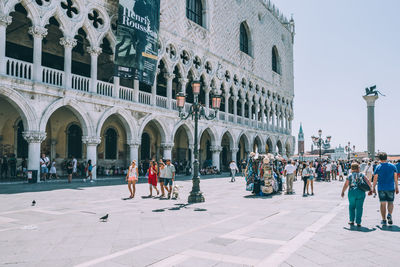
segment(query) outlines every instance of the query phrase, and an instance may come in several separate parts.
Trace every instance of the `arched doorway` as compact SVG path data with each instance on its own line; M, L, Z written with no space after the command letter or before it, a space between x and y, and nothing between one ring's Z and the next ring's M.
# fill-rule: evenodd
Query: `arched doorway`
M98 165L101 166L98 171L102 174L111 174L110 170L119 174L121 170L127 168L129 164L129 156L127 142L127 130L125 125L123 122L124 118L123 118L118 114L112 114L106 119L101 127L101 132L99 132L101 137L101 141L99 145L97 150L98 156Z
M222 150L221 159L221 163L220 167L222 171L228 171L229 169L229 164L232 160L232 155L231 151L233 147L233 141L232 137L229 132L225 132L223 136L221 142Z
M18 158L26 158L28 155L28 145L22 135L25 128L21 115L18 109L14 107L14 105L9 102L9 100L2 96L0 96L0 157L1 158L4 156L10 157L10 156L14 155Z
M212 154L211 150L212 140L209 130L205 130L202 134L200 138L199 157L199 161L201 169L202 168L206 167L213 166L212 158Z
M286 152L286 156L289 158L291 155L291 146L289 142L286 142L285 148Z
M276 146L276 150L278 154L282 155L282 144L280 140L278 140Z
M191 162L192 152L190 148L189 147L189 139L187 131L184 126L180 126L176 132L174 138L174 146L172 152L172 156L173 162L177 162L177 173L185 173L186 167L191 166Z
M146 124L146 125L143 129L141 137L141 145L139 159L143 161L149 162L151 160L156 160L161 159L163 155L161 147L161 144L163 140L164 132L162 128L157 121L153 120Z
M247 138L245 134L242 134L239 139L238 146L239 150L238 152L237 159L241 161L246 160L247 160L247 158L249 150L249 143Z
M67 157L70 158L74 157L78 159L82 159L82 130L80 126L74 123L67 128Z
M272 142L270 138L268 138L266 144L265 149L266 153L273 153L273 147Z
M23 138L24 126L22 120L19 120L18 124L17 125L17 144L16 142L17 151L16 156L17 154L17 158L27 158L28 156L28 145L27 141Z
M81 166L82 168L85 162L86 152L85 146L82 141L83 129L87 127L81 119L77 116L78 114L71 106L62 106L53 112L46 123L46 138L42 143L41 148L41 152L46 154L51 160L56 162L57 173L60 175L66 174L66 161L72 157L76 158Z

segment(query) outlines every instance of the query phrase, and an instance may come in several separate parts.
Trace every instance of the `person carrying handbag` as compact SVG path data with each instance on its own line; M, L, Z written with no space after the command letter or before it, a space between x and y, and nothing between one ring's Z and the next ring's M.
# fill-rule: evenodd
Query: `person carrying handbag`
M351 172L348 176L342 190L341 197L343 198L346 190L349 186L348 196L349 204L349 225L353 226L356 221L357 226L361 228L361 222L363 211L363 206L366 195L365 193L366 183L369 187L369 191L368 195L372 195L372 186L370 182L364 174L360 173L360 168L358 163L352 163L351 168Z

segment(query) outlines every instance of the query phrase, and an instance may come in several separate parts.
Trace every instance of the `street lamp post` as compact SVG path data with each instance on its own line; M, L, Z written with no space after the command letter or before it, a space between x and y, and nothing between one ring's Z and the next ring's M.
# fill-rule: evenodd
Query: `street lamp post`
M348 155L348 161L350 161L351 155L351 153L355 151L355 145L353 145L353 151L351 148L351 144L349 140L347 147L346 145L345 150Z
M177 106L179 110L179 116L182 120L186 120L191 116L194 121L194 152L193 150L194 158L193 167L192 190L189 195L188 202L191 203L197 203L205 201L204 197L200 189L199 164L198 157L199 159L198 150L198 120L202 118L202 117L208 120L211 120L215 118L220 107L221 101L221 95L212 94L212 106L214 113L206 115L205 109L199 102L198 97L200 93L201 81L194 81L191 83L194 97L194 101L189 110L187 114L183 111L182 111L185 106L185 101L186 97L184 93L180 92L177 96Z
M313 144L317 146L319 150L319 162L322 162L322 149L329 149L330 146L331 136L327 136L326 139L323 139L322 136L322 132L321 128L318 132L318 136L313 136L311 137L313 142Z

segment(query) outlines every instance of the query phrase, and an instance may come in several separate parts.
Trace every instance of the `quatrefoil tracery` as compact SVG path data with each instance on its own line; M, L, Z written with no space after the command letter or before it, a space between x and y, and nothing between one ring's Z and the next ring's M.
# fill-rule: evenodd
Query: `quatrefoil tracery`
M79 14L79 12L78 10L75 6L73 1L71 0L66 0L61 2L61 7L66 10L65 11L66 13L69 18L73 18L75 16Z

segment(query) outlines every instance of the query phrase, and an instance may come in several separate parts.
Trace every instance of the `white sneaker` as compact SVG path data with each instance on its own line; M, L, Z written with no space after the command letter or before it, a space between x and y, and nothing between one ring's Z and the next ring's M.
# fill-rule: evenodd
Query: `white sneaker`
M89 181L92 183L95 181L91 180Z
M86 179L83 179L83 182L86 182Z

